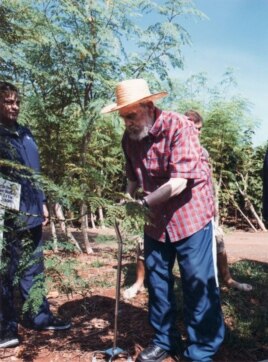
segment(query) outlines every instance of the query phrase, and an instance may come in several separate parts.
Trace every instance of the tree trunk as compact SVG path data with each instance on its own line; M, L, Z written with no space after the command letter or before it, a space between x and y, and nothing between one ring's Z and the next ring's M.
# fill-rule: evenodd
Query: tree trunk
M54 209L55 209L55 213L60 225L60 227L63 233L66 234L66 224L65 217L63 212L62 207L59 203L56 203Z
M58 241L56 232L56 228L55 223L52 217L50 220L50 226L53 242L53 250L56 254L58 251Z
M250 226L256 233L257 231L257 230L246 215L243 212L238 205L234 200L232 200L234 205L240 213L243 216Z
M59 203L56 203L54 208L55 210L56 216L60 224L61 230L74 245L78 250L81 254L82 252L82 250L78 242L72 233L66 222L65 217L63 212L62 207Z
M91 222L92 228L96 229L96 227L94 219L94 214L92 213L90 213Z
M256 211L252 203L250 202L252 201L247 200L247 204L252 214L255 218L256 219L259 226L260 226L261 230L266 232L267 230L264 224L259 216Z
M100 224L102 229L106 228L105 227L104 223L103 208L101 207L98 208L99 216Z
M54 222L53 208L51 204L52 203L48 203L48 207L50 220L50 227L52 236L53 244L53 250L56 254L58 251L58 241L57 237L55 221Z
M76 247L79 251L81 253L83 252L78 242L71 232L69 227L67 225L66 230L66 234L68 238Z
M247 181L246 183L247 178L246 178L241 175L241 180L242 178L244 190L242 190L237 181L236 183L237 187L240 193L243 197L246 207L249 209L256 220L259 226L263 231L267 231L266 227L257 213L253 205L248 196L247 191Z
M88 236L88 224L87 211L87 207L85 203L82 203L81 208L81 212L82 218L81 216L82 224L81 226L82 230L83 238L87 254L91 254L94 253L92 248L91 248Z

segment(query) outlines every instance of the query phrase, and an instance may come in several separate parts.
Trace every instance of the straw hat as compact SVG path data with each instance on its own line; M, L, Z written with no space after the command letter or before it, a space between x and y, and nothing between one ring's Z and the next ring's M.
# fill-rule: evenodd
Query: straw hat
M129 79L131 80L126 80L119 83L116 87L116 103L111 104L103 108L101 111L102 114L113 112L119 110L123 108L137 103L151 101L155 101L166 96L167 96L168 92L160 92L155 94L151 94L147 82L143 79Z

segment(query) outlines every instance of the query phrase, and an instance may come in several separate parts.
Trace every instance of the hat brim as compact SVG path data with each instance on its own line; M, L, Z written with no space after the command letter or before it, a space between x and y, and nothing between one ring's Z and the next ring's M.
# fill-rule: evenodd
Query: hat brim
M102 109L100 113L103 114L114 112L135 104L144 102L149 101L155 101L164 97L168 95L168 93L166 92L162 92L154 94L144 97L132 102L129 102L118 105L115 103L113 103L103 108Z

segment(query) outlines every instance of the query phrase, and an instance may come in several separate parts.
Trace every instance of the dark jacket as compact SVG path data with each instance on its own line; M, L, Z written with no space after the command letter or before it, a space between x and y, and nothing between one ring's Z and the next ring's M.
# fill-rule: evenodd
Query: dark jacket
M267 149L266 154L264 159L263 168L263 218L266 220L268 220L268 151Z
M38 149L32 134L28 128L21 126L17 124L15 130L10 130L0 125L0 160L11 161L11 164L0 164L0 176L21 185L21 193L20 208L21 214L15 218L14 225L20 229L32 228L41 224L43 220L43 208L44 194L36 179L36 175L38 175L40 171L40 165ZM18 165L26 166L27 168L19 170ZM29 213L30 215L25 215L25 213Z

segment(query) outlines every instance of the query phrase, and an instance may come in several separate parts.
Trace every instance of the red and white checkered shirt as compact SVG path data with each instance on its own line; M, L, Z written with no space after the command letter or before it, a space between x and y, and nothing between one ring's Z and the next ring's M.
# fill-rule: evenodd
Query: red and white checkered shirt
M202 149L199 142L198 133L192 123L186 117L174 112L166 112L156 108L156 120L148 136L140 141L131 140L126 132L123 137L122 144L126 159L126 173L129 180L136 181L146 194L151 193L171 178L183 178L188 180L186 189L178 195L161 204L151 208L152 214L150 225L145 225L145 233L156 240L165 242L165 231L169 234L171 242L179 241L193 234L203 228L214 217L214 206L211 177L211 172L207 162L202 155Z

